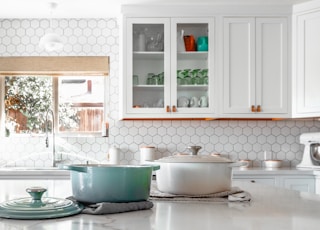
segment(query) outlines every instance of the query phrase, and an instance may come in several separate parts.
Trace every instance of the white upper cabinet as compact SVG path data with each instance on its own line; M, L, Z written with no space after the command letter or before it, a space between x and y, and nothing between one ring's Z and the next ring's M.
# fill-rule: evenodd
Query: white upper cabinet
M297 41L297 49L296 53L297 61L296 75L295 77L297 90L293 97L296 104L296 108L294 116L299 117L320 117L320 92L319 88L320 82L320 66L319 62L320 58L320 11L313 11L313 12L300 15L297 18L297 29L296 33Z
M288 116L288 75L287 71L288 67L287 58L288 60L287 23L286 18L266 18L224 17L223 34L223 53L224 57L223 70L223 77L222 81L223 87L221 108L222 106L222 117L247 117L251 118L262 117L281 117Z
M120 119L166 119L257 118L283 118L320 117L320 76L320 45L320 0L294 6L248 6L244 8L225 6L175 6L171 7L149 6L141 7L127 6L123 8L121 45L120 102ZM195 48L191 48L194 42Z
M209 118L214 116L214 86L215 86L213 62L214 50L214 22L213 18L170 18L172 17L150 18L129 17L124 19L123 42L124 46L123 51L122 81L121 85L122 89L121 110L121 119L148 119L153 118L157 119L170 118Z

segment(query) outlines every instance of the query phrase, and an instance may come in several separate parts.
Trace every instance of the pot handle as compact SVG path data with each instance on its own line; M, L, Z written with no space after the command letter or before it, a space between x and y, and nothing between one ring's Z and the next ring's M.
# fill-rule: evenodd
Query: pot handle
M152 171L155 171L160 169L160 165L152 165Z
M142 166L147 166L152 167L152 171L155 171L160 169L160 165L156 162L149 160L146 161L147 164L142 164Z
M247 162L238 161L240 162L231 163L228 167L232 168L235 167L248 166L249 163Z
M86 173L87 171L87 167L81 167L70 165L59 165L59 169L69 170L74 171Z
M152 168L152 171L155 171L160 169L160 165L154 164L150 161L149 163L151 164L144 164L141 166L147 166Z

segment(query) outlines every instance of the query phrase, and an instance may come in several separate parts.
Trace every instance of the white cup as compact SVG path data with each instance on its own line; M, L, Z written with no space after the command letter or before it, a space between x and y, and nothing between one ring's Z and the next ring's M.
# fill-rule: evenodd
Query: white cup
M207 96L202 96L201 98L200 96L199 105L201 107L208 107L208 100Z
M119 164L120 162L120 149L113 146L113 147L110 148L108 154L108 160L110 164Z
M142 146L144 147L140 147L140 164L145 164L147 160L148 161L152 161L155 160L155 147L153 146Z
M199 105L199 99L198 98L194 96L194 97L191 98L190 103L190 107L198 107Z

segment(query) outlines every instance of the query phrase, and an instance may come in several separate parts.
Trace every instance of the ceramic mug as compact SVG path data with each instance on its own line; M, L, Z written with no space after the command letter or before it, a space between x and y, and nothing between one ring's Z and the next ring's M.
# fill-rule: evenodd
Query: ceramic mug
M193 96L190 101L190 107L198 107L199 105L199 99L197 97Z
M202 96L201 98L200 96L199 102L199 106L202 107L208 107L208 100L207 96Z

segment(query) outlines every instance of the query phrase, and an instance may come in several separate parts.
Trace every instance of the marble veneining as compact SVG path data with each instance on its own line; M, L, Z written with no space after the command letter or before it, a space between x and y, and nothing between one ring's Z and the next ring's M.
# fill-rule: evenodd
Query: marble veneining
M152 229L161 230L189 230L200 229L205 230L220 229L244 229L248 230L265 229L298 229L318 229L320 222L318 217L320 210L320 196L307 193L302 193L285 189L272 187L266 185L237 182L233 184L251 193L253 200L249 203L228 202L220 203L212 203L195 201L186 203L182 202L158 201L154 201L154 207L150 210L139 211L108 215L86 215L82 214L58 219L26 221L20 220L0 219L0 229L30 229L34 230L65 229L75 230L82 229L92 229L96 230L103 229L131 229L148 230ZM71 189L71 184L69 180L2 180L0 190L0 202L7 200L26 196L25 187L39 185L46 187L48 191L44 196L59 197L66 197L72 194Z

